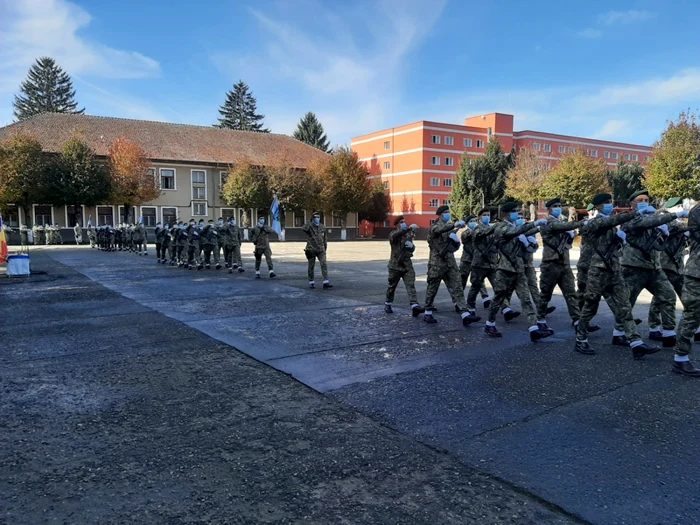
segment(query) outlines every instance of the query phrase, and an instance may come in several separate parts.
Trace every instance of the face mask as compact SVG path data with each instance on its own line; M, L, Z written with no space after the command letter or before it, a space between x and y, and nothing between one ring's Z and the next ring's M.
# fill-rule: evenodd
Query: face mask
M552 216L557 217L558 217L561 215L562 211L562 209L557 207L552 209Z
M319 225L320 223L320 218L316 217L313 220L316 225Z
M471 222L471 220L468 224L469 229L471 230L475 229L476 225L476 222Z
M520 215L516 212L512 212L509 217L511 222L514 222L518 220L519 216Z
M610 215L613 211L614 206L613 205L612 203L605 203L603 207L602 213L607 216L608 215Z
M260 227L264 226L265 221L263 220L259 220L259 226L262 226Z
M488 225L490 222L490 216L482 216L482 223L486 225Z
M400 229L403 230L407 229L407 224L405 223L400 223Z
M637 208L635 208L639 211L641 211L647 208L648 206L648 202L638 202L637 204Z
M221 226L225 223L223 222L225 221L221 220L217 222L219 223L218 224Z
M449 213L443 213L442 217L445 222L449 222L451 218L451 214Z
M230 220L230 225L235 226L235 220Z
M161 224L159 223L155 226L159 228L161 227Z
M515 222L515 223L517 226L521 226L525 224L525 220L522 218L518 218Z

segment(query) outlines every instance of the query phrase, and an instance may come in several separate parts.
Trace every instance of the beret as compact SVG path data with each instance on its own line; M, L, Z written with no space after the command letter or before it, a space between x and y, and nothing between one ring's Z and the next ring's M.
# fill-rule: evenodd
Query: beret
M398 225L400 222L404 220L404 216L403 215L399 215L394 221L394 226Z
M443 205L438 208L436 212L436 215L441 215L449 211L449 206L445 205Z
M556 197L545 202L545 207L548 208L553 206L557 204L560 204L561 206L561 197Z
M611 201L612 199L612 195L608 193L600 193L596 195L595 195L591 203L595 206L602 204L609 200Z
M635 199L637 197L643 195L649 196L648 190L644 189L643 189L634 193L630 196L628 200L631 201Z
M510 212L520 207L521 203L518 201L514 201L506 203L502 207L502 211L505 212Z
M683 198L681 197L672 197L667 200L664 205L665 208L672 208L676 206L677 206L683 202Z

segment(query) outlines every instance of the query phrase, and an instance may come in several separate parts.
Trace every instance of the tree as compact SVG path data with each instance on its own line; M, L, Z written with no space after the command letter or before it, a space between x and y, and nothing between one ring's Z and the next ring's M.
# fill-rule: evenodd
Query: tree
M111 178L111 194L110 201L124 204L124 212L123 221L128 222L130 208L155 199L160 195L160 187L157 179L150 169L150 162L142 148L137 144L124 137L119 137L113 142L108 151L108 167Z
M666 130L662 133L661 138L654 145L653 153L645 173L644 182L651 195L660 199L665 199L676 196L700 200L700 127L696 115L688 112L682 112L677 121L668 123Z
M220 107L219 112L222 116L219 120L217 127L237 130L262 132L269 133L269 129L263 128L263 123L264 115L257 114L257 102L247 84L241 80L233 86L233 90L227 92L225 103Z
M521 152L517 159L513 168L508 171L506 178L506 192L508 196L525 203L536 203L543 198L542 190L546 177L546 172L545 162L541 160L535 152L529 149Z
M565 203L576 208L585 208L597 193L608 191L607 166L603 159L596 159L585 154L582 148L577 148L575 152L562 157L561 161L549 172L544 185L543 195L554 197L561 197Z
M272 197L277 196L281 211L281 224L284 228L286 212L303 213L306 209L315 208L319 203L319 195L320 191L319 180L312 176L305 170L293 167L286 159L282 158L264 168L268 178L267 183L272 193Z
M618 206L625 206L629 205L629 196L641 189L643 185L642 181L644 174L644 169L639 163L635 163L628 165L623 160L617 164L616 169L608 171L608 183L612 190L614 203Z
M370 186L369 199L363 208L359 213L359 220L367 220L373 223L380 222L384 222L391 211L391 201L390 196L386 191L383 184L380 180L374 180Z
M19 95L15 95L13 104L15 118L20 121L44 112L65 113L75 113L82 114L85 109L76 110L78 105L74 98L76 94L70 76L60 68L51 57L39 57L29 70L26 80L21 83Z
M5 206L12 204L22 207L25 215L25 224L31 225L30 210L33 204L41 201L44 196L43 191L45 187L46 168L42 152L42 146L36 139L28 135L18 134L9 137L0 144L0 205Z
M296 139L310 145L326 153L330 153L329 142L322 125L318 120L316 116L313 112L308 112L305 116L301 118L292 136Z
M508 171L514 166L515 160L515 155L513 150L509 156L504 152L500 143L496 138L492 138L487 145L484 156L478 157L474 160L475 186L483 191L485 204L490 205L496 205L504 202L506 194L506 176Z
M249 160L244 160L229 168L227 180L222 189L222 197L227 204L239 208L248 208L269 209L273 199L270 187L270 177L267 171L259 167L254 165Z

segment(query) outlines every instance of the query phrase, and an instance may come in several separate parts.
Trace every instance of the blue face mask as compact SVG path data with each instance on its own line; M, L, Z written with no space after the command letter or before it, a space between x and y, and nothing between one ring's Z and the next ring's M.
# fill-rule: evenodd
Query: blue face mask
M220 226L224 224L224 222L225 221L221 220L218 222Z
M515 222L519 218L519 214L516 212L512 212L509 216L511 222Z
M486 225L488 225L490 222L490 216L482 216L482 223Z
M613 211L614 207L612 203L605 203L603 207L602 213L607 216L611 214Z
M403 230L407 229L407 225L404 221L403 223L400 223L400 229Z
M525 219L521 218L518 218L515 222L515 223L517 226L521 226L525 224Z
M638 202L637 205L637 210L640 211L641 211L647 208L648 206L648 202Z
M561 215L562 211L562 209L558 207L554 207L556 208L553 208L551 213L553 217L558 217Z
M236 222L235 224L235 220L230 220L230 225L235 226Z
M474 222L470 221L468 224L469 229L471 230L475 229L476 225L476 222Z
M265 222L264 220L259 220L259 223L258 223L260 227L264 226Z
M313 219L315 224L318 225L320 224L320 218L316 217Z
M449 213L443 213L442 217L445 222L449 222L451 218L451 214Z

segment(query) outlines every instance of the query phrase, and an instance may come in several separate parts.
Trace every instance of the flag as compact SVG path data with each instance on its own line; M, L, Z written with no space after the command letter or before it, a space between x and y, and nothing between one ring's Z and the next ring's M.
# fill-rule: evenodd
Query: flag
M8 251L8 247L3 226L2 222L2 218L0 215L0 264L5 263L7 260Z
M279 235L281 234L281 224L279 218L279 203L277 197L275 196L270 208L273 217L272 230Z

